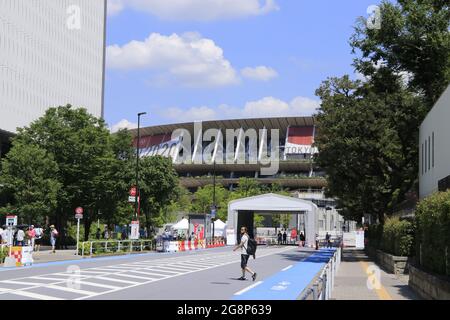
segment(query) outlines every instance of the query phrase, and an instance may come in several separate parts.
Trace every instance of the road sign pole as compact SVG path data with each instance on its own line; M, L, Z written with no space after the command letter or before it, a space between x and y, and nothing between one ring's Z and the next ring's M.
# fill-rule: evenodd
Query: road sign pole
M80 220L78 217L77 222L77 242L76 255L79 255L79 240L80 224Z

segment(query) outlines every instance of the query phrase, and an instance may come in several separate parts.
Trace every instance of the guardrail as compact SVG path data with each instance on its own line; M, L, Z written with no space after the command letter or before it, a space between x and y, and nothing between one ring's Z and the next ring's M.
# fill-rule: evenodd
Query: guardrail
M130 253L134 252L155 251L156 249L156 244L155 240L119 240L115 241L86 241L81 243L78 254L82 256L89 256L101 254L116 253Z
M331 298L332 292L334 285L335 276L338 271L340 265L341 259L342 250L340 246L338 246L333 256L323 269L319 277L314 280L303 292L298 300L328 300Z

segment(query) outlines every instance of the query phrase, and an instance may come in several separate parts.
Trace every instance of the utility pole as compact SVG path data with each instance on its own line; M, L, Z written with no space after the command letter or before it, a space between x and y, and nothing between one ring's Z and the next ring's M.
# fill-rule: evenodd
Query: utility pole
M137 142L136 163L136 188L135 207L135 219L137 220L140 218L138 217L139 205L140 196L139 181L139 168L140 148L140 116L148 114L145 112L140 112L142 113L138 113L138 121Z

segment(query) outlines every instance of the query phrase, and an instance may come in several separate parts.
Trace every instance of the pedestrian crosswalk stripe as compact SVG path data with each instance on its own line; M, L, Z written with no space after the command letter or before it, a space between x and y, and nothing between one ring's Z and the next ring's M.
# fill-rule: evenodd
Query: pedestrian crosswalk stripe
M96 287L110 289L119 289L120 287L109 285L97 283L94 282L81 280L82 281L78 281L78 284L79 282L82 286L83 284L86 285Z
M33 276L28 278L31 278L29 279L43 280L60 281L65 281L65 279L59 278L46 277L40 276Z
M67 286L49 285L44 287L47 288L56 290L60 290L63 291L70 292L83 295L92 295L97 293L95 292L89 291L73 288L71 288Z
M149 275L157 276L161 278L162 277L167 277L167 275L163 275L156 273L149 272L145 271L135 270L131 270L128 272L140 274Z
M118 282L121 283L131 284L136 285L134 284L139 284L139 282L124 280L114 278L106 277L100 276L102 277L95 277L96 279L100 279L108 281Z
M114 274L114 276L125 277L133 278L137 279L148 280L153 280L154 278L138 276L136 275L131 275L123 273L116 273L118 274Z
M35 293L27 291L12 291L11 294L18 295L35 299L44 300L63 300L63 299L56 297L45 295Z
M166 268L165 267L161 267L156 266L147 268L146 269L160 272L167 273L179 274L183 272L181 272L172 270L166 270ZM162 269L164 270L161 270Z

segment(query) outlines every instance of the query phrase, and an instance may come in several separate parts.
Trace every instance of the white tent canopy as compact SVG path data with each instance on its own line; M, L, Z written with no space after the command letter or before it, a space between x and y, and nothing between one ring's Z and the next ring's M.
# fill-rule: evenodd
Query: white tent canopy
M219 219L215 221L214 222L214 236L216 236L220 237L224 236L226 227L227 226L224 222Z
M172 229L177 230L188 230L189 228L189 223L188 219L185 218L183 219L174 225L173 224Z
M262 195L240 199L229 202L228 207L228 222L227 243L229 245L233 245L237 242L238 220L239 211L248 211L256 213L260 212L275 213L283 212L288 213L305 213L305 220L306 232L305 236L307 245L314 245L316 233L316 213L318 208L313 202L287 196L284 196L270 193Z

